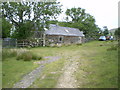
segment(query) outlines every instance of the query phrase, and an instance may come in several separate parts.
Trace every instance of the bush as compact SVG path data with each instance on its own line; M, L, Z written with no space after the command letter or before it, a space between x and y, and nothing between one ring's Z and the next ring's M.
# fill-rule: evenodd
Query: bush
M32 59L35 60L41 60L43 58L35 54L32 54Z
M32 57L33 60L37 60L37 58L38 58L36 54L33 54Z
M23 54L23 59L24 61L28 61L32 60L32 56L30 52L25 52L27 53Z
M83 44L81 43L77 43L79 44L75 44L79 46Z

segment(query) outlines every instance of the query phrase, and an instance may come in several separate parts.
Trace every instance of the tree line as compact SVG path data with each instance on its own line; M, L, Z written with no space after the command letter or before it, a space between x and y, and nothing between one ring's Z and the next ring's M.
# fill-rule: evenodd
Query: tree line
M43 28L48 27L48 21L52 19L56 19L57 17L61 12L62 11L60 7L62 6L59 3L55 2L26 2L22 1L20 2L3 2L2 5L2 35L3 38L11 36L12 37L19 39L26 39L30 37L33 33L36 30L40 30L38 31L45 29Z
M2 38L10 37L20 39L26 39L32 36L34 32L34 31L38 30L39 31L44 31L44 28L49 28L49 24L57 24L61 26L76 28L77 28L81 31L83 31L86 37L89 38L97 38L101 35L108 35L108 30L107 26L104 26L104 31L100 30L102 29L97 26L99 25L96 25L96 21L94 17L91 15L87 13L86 13L85 9L81 8L80 7L76 8L67 9L65 13L66 15L65 20L61 22L57 20L58 16L63 12L61 8L62 6L59 2L55 1L57 2L28 2L23 1L19 2L4 2L0 5L2 5Z

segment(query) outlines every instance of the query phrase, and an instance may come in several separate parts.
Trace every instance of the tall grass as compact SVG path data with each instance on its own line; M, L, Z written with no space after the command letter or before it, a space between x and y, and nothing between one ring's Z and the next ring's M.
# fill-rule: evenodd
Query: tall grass
M17 54L16 50L7 49L3 49L2 54L2 59L5 60L6 58L15 57Z
M25 49L21 48L22 49L3 49L2 56L3 57L3 61L7 59L8 58L12 57L16 57L16 60L22 60L27 61L34 60L38 60L42 59L42 57L32 53L30 50Z

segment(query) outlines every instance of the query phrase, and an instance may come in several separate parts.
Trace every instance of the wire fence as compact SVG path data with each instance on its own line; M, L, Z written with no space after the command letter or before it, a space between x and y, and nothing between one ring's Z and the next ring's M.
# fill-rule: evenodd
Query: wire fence
M17 43L16 44L17 40L18 39L10 38L4 38L2 41L2 47L5 48L13 47L11 48L16 47Z

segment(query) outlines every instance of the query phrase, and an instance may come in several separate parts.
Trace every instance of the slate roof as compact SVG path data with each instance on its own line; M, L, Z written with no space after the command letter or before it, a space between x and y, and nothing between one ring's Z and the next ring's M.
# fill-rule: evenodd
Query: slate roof
M47 30L46 29L45 34L52 35L58 35L71 36L84 36L83 32L78 29L74 28L66 27L57 26L59 25L50 24L50 26L49 30Z

